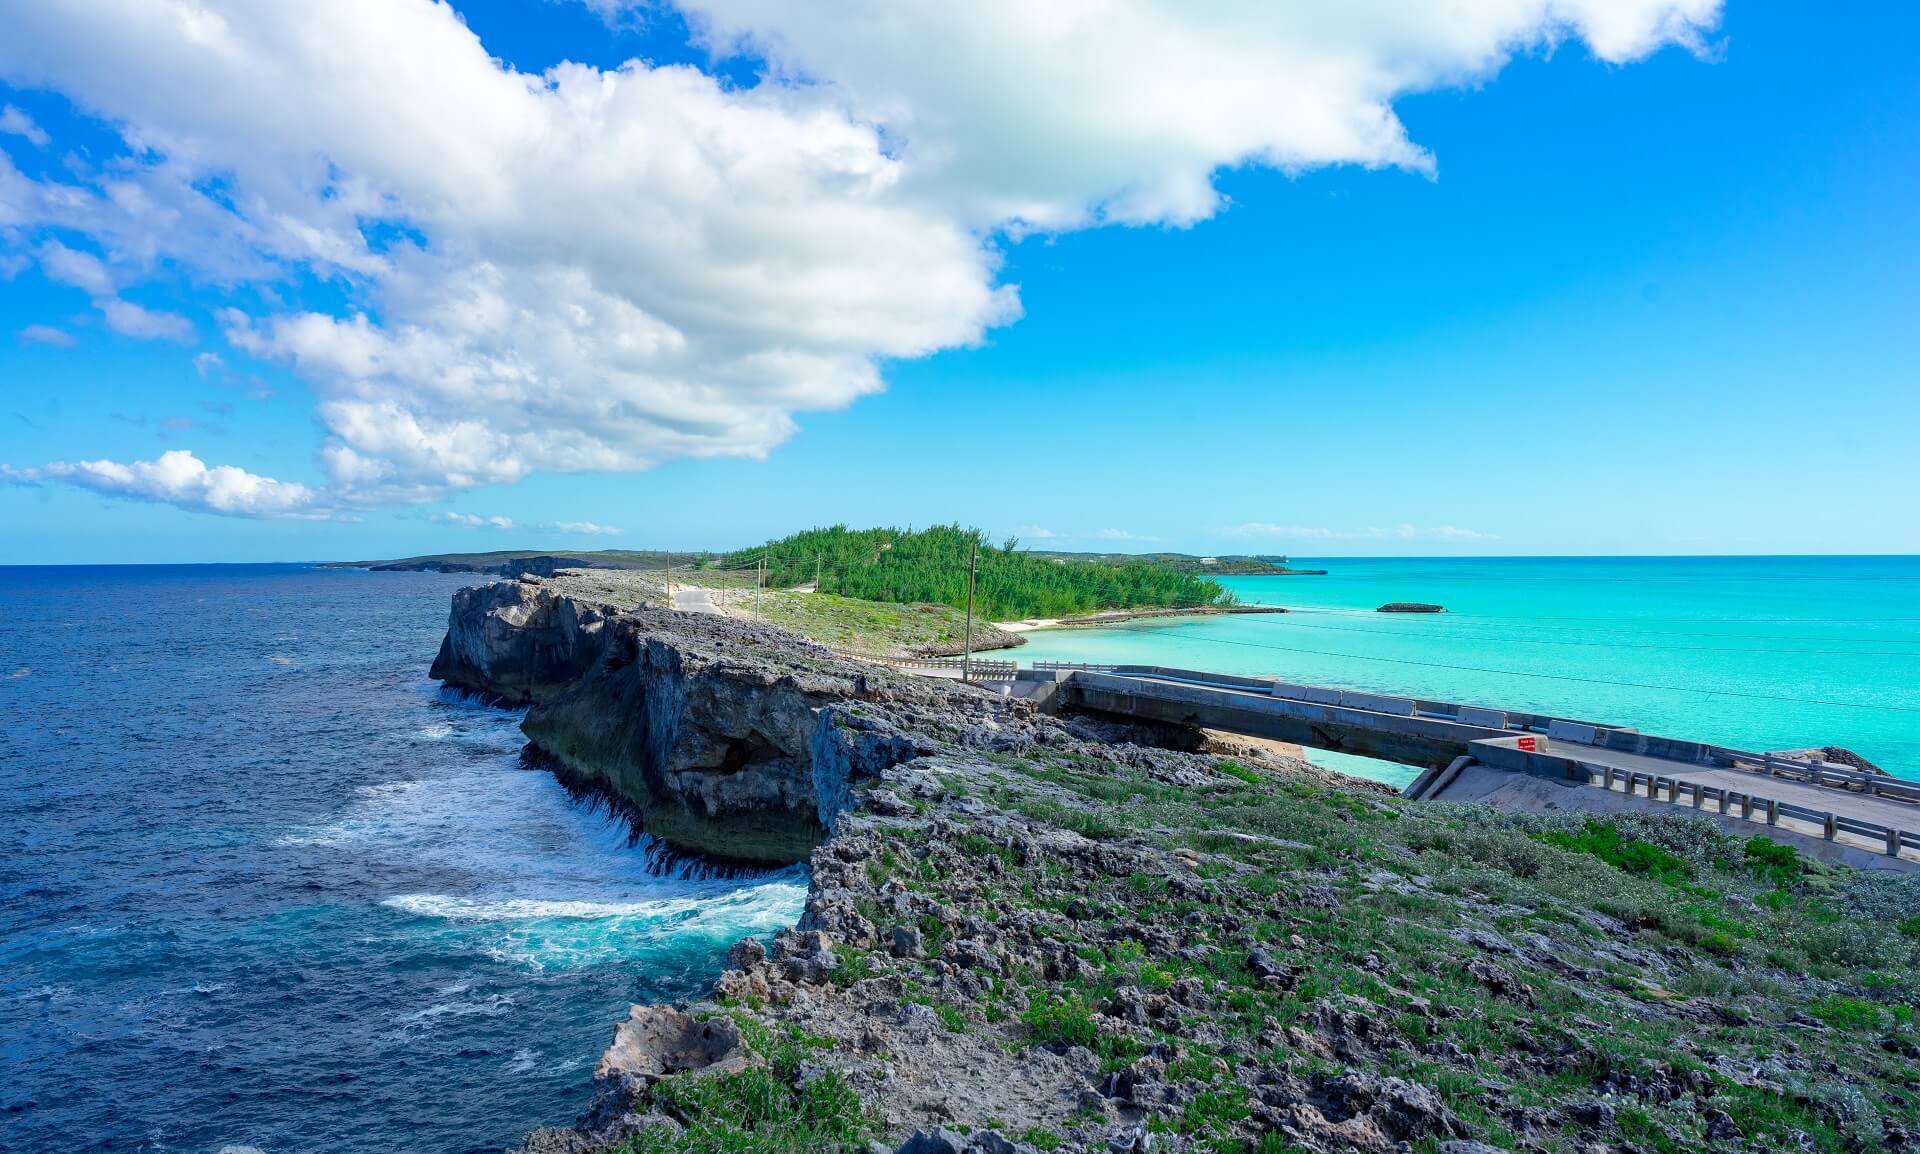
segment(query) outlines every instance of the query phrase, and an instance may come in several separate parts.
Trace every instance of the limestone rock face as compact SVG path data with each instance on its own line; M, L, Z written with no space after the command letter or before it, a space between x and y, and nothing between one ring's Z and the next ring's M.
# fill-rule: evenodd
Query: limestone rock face
M679 848L746 862L782 864L805 860L823 836L812 755L822 710L860 695L858 676L821 651L797 663L781 657L796 641L784 635L770 642L732 634L759 631L746 623L645 609L615 619L597 662L571 688L540 701L522 724L527 736L563 777L611 794L632 811L643 828Z
M492 696L507 704L522 705L541 700L570 686L591 667L598 656L607 615L604 607L562 595L541 585L515 580L462 589L454 592L448 632L429 674L451 685Z

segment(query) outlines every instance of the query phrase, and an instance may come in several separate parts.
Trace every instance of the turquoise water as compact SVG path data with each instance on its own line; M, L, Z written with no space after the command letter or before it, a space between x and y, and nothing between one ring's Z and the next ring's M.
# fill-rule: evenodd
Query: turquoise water
M1286 605L1290 614L1136 622L1114 627L1033 632L1019 659L1152 663L1543 712L1640 727L1644 731L1759 750L1842 744L1900 776L1920 778L1920 557L1820 558L1568 558L1295 560L1331 571L1325 577L1254 577L1223 580L1244 603ZM1389 601L1425 601L1447 606L1445 615L1387 615L1373 611Z

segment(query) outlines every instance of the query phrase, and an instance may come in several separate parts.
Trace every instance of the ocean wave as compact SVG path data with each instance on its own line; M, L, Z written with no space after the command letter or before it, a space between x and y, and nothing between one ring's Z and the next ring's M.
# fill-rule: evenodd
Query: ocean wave
M780 914L804 901L805 885L784 881L763 883L724 895L690 895L627 901L523 898L490 899L433 894L403 894L386 898L381 905L417 916L457 921L601 920L614 918L674 921L717 919L732 923L742 920L739 915Z

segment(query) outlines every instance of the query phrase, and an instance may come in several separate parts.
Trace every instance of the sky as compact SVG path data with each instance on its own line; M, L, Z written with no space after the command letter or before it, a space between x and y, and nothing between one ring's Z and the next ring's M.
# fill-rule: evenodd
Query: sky
M211 0L13 0L0 20L0 564L324 560L505 548L736 548L813 525L966 523L1041 548L1341 555L1919 553L1920 75L1910 64L1920 13L1905 6L1697 0L1478 0L1323 4L861 0L820 10L777 0L347 0L319 7Z

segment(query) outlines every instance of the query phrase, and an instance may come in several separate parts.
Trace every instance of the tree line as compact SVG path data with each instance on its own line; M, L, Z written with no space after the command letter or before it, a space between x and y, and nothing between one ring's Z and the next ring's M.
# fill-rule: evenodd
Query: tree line
M1016 538L994 546L982 531L953 524L914 530L891 528L852 530L843 525L812 529L723 557L715 567L733 570L752 570L764 556L770 588L790 587L818 580L820 591L873 601L941 603L963 608L966 603L970 552L978 546L975 614L987 620L1069 616L1115 609L1154 607L1196 607L1229 603L1232 595L1218 583L1148 561L1108 564L1035 556L1020 550Z

